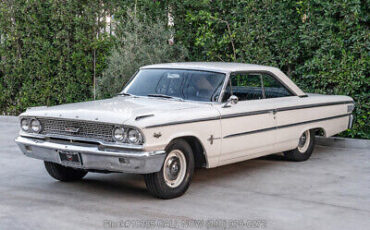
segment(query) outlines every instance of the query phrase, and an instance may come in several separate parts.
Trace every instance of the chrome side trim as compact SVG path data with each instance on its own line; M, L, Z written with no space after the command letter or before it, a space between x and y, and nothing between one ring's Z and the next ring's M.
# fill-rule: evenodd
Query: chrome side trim
M153 125L145 127L146 128L153 128L165 126L168 126L182 124L198 122L201 122L215 120L219 120L220 118L220 116L216 116L214 117L202 118L198 119L194 119L182 121L171 122L155 125Z
M274 111L274 109L269 109L265 110L253 111L240 113L232 114L223 115L222 114L221 119L226 119L238 117L250 116L255 115L266 114L270 113Z
M279 112L287 111L292 110L296 110L310 108L326 106L339 105L344 104L353 103L353 101L342 101L338 102L320 103L318 103L305 105L291 106L283 107L275 109L271 109L256 111L247 112L243 113L231 114L221 116L221 119L225 119L243 116L249 116L253 115L266 114L272 112L276 113Z
M341 101L337 102L333 102L323 103L318 103L306 105L292 106L283 107L279 108L276 109L277 112L293 110L309 108L316 107L328 106L337 105L345 104L354 103L353 101Z
M238 136L247 135L256 133L269 131L277 129L287 128L289 127L312 123L319 122L327 120L335 119L348 116L351 114L344 114L342 115L341 115L329 117L318 119L301 122L284 125L273 127L266 128L262 129L255 130L244 132L232 134L228 135L223 137L224 139Z
M215 120L220 119L226 119L238 117L250 116L255 115L266 114L272 112L276 113L277 112L281 112L285 111L294 110L304 109L317 107L326 106L339 105L344 104L355 103L352 101L340 101L338 102L318 103L305 105L293 106L283 107L275 109L269 109L265 110L253 111L241 113L223 115L219 117L218 116L198 119L194 119L182 121L178 121L159 124L157 125L153 125L145 127L146 128L153 128L167 126L183 124L195 122L199 122Z

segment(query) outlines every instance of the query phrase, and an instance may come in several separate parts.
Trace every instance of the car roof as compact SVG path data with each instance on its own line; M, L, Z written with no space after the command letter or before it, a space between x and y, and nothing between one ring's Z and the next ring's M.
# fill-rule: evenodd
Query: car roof
M141 69L162 68L167 69L165 68L176 69L182 69L201 70L219 72L226 73L238 71L248 71L261 70L272 71L278 69L274 67L252 64L237 63L227 62L179 62L177 63L169 63L157 64L149 65L141 67Z

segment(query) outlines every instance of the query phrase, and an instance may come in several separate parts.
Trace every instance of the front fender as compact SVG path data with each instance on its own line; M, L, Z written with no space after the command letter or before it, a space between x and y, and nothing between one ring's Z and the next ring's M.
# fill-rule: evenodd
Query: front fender
M172 140L183 137L189 137L189 136L197 138L203 147L204 149L204 154L208 163L207 167L217 167L219 158L221 151L221 125L220 120L213 120L209 121L205 121L182 124L164 126L152 128L146 128L142 130L146 138L145 149L150 150L156 150L165 149L166 147Z

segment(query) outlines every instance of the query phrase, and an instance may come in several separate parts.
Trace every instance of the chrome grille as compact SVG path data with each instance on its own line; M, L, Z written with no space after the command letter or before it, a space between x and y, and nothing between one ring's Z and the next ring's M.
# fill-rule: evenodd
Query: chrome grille
M96 140L100 140L106 142L114 142L112 136L112 132L115 126L116 125L110 124L97 122L93 122L72 120L48 118L37 118L40 122L42 126L42 131L39 133L46 135L59 135L76 137L87 138Z

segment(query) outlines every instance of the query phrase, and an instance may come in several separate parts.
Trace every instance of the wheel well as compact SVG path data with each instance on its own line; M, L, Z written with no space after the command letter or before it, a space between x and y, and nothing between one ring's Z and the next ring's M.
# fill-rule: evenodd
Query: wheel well
M319 136L323 136L326 137L326 133L324 129L320 127L318 128L314 128L313 130L315 131L315 135Z
M185 137L180 137L175 139L182 139L186 141L190 146L192 149L194 157L195 165L195 167L199 168L208 166L207 165L207 161L205 155L204 148L199 139L193 136L183 136ZM173 141L172 139L171 143Z

